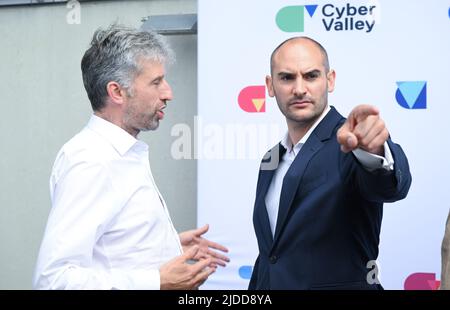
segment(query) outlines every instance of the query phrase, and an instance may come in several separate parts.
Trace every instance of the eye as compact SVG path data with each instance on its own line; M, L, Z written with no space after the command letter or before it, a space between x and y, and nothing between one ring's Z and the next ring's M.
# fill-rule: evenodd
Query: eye
M165 81L165 77L164 75L160 75L156 77L152 80L151 79L150 85L158 87Z
M310 81L313 80L317 79L319 77L320 73L316 71L311 71L313 72L309 72L304 75L304 77L305 79Z
M281 74L280 76L280 80L284 81L288 81L294 79L294 76L291 74Z

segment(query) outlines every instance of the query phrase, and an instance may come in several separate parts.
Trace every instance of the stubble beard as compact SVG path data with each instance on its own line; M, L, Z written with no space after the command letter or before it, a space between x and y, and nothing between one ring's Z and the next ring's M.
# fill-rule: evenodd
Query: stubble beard
M129 106L124 115L124 123L128 126L138 131L151 131L156 130L159 126L159 121L157 118L156 112L151 114L147 114L143 115L138 113L133 106Z

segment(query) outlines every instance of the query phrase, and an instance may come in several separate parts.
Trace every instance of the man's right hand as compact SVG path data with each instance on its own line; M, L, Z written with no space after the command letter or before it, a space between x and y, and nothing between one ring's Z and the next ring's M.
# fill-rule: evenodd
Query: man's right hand
M182 255L173 259L160 267L160 290L187 290L196 289L206 281L207 279L216 269L215 267L208 267L212 262L212 258L204 259L199 260L192 264L187 261L193 260L199 250L199 246L194 246Z

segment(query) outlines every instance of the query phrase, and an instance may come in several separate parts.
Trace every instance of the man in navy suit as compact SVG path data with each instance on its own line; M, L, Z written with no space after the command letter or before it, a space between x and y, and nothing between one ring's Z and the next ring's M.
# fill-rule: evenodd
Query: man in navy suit
M271 58L271 76L266 76L266 83L270 97L276 97L279 108L286 119L288 131L282 141L266 154L261 164L258 180L253 220L259 251L248 289L381 289L376 273L376 263L384 202L391 202L406 198L411 182L408 161L400 146L393 143L377 108L367 105L361 105L354 108L346 119L328 104L328 93L333 91L335 84L335 71L330 69L326 50L317 42L307 37L295 37L282 42L273 52Z

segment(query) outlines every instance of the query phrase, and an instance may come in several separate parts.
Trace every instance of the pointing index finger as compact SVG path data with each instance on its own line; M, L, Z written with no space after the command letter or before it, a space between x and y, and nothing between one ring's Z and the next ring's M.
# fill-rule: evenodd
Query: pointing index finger
M368 116L373 115L378 115L379 113L379 109L374 106L363 104L364 105L359 105L354 108L350 113L348 119L350 122L352 126L351 125L351 130L353 130L354 126L358 123L366 119Z

